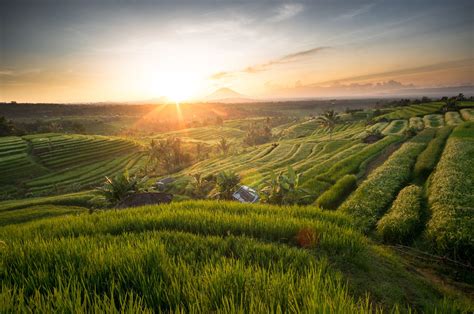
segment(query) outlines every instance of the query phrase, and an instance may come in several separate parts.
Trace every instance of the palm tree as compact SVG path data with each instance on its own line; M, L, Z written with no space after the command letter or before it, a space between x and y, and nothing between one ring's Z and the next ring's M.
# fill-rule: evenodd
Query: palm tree
M154 169L159 163L167 172L171 172L182 165L189 161L189 155L184 153L181 144L181 139L169 137L158 141L152 140L148 149L148 154L149 158L147 164L152 164Z
M224 155L227 155L228 152L230 147L230 143L225 139L227 138L222 137L217 144L217 149L221 151Z
M223 200L231 200L233 194L236 190L240 181L240 176L233 172L229 172L223 171L216 175L216 186L213 193L212 197Z
M119 203L131 194L139 192L143 190L145 184L148 179L147 177L140 178L137 176L130 176L127 170L119 175L118 175L113 178L106 177L106 180L103 186L97 189L105 198L110 204L115 205Z
M191 190L190 191L191 195L195 198L202 199L206 197L209 192L212 188L212 182L209 181L203 176L199 173L194 173L196 174L191 174L192 181L191 179L190 186Z
M328 110L321 115L317 117L316 122L322 126L328 128L329 130L329 138L330 140L332 136L332 132L336 124L340 122L340 118L338 114L333 110Z
M148 159L146 163L146 167L147 169L148 165L152 165L154 167L153 168L158 164L160 157L160 151L158 145L155 140L152 140L147 150L148 158Z

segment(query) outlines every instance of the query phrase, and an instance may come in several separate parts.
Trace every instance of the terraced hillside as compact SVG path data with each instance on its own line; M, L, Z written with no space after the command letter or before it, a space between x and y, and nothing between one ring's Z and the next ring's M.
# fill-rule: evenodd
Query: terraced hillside
M50 134L41 134L39 135L29 135L21 137L8 137L0 139L0 182L5 191L22 190L26 193L39 194L78 189L96 184L104 179L104 175L112 175L127 168L134 172L144 157L139 151L139 146L133 142L124 139L101 136L93 136Z
M244 183L258 188L270 177L271 173L286 170L289 164L297 171L303 173L303 186L309 189L315 198L335 181L344 175L350 173L358 173L363 170L363 165L383 151L386 147L402 139L397 136L390 136L376 144L371 145L363 143L357 138L364 129L363 125L356 124L352 125L347 124L339 127L330 134L328 130L320 128L312 131L312 135L294 139L282 140L275 144L262 145L242 154L226 157L219 157L201 162L185 170L182 174L200 173L204 176L218 172L231 170L238 172L242 177ZM330 178L328 183L326 177Z
M425 128L440 128L446 124L456 126L464 121L458 112L449 112L444 115L438 114L432 114L419 117L412 117L408 120L399 119L388 122L380 122L367 127L362 123L340 123L331 131L327 128L321 127L316 121L312 120L293 125L282 131L283 135L279 142L257 146L240 154L226 157L216 157L199 163L183 171L180 175L186 175L196 173L207 175L219 172L232 170L240 174L243 179L243 183L257 188L261 187L263 183L269 179L272 172L284 171L289 165L302 174L303 187L307 188L315 199L339 179L348 174L355 174L360 177L364 175L366 165L393 145L404 140L404 133L410 126L419 131ZM387 137L376 144L365 144L360 140L376 130Z
M237 128L231 127L215 127L207 127L191 128L177 131L162 133L154 137L157 139L169 137L178 137L186 141L193 142L205 142L211 144L216 142L223 137L236 140L239 140L244 137L245 133L243 130Z
M313 207L277 207L265 205L248 205L222 202L195 201L189 202L80 215L81 209L57 206L51 210L72 212L62 217L50 218L22 223L7 224L0 228L0 237L4 246L0 251L2 289L0 311L39 312L93 312L114 311L135 313L152 311L249 313L262 312L311 312L370 313L403 309L448 312L466 310L471 306L468 300L446 296L414 272L407 271L393 253L369 240L352 227L350 219L337 212L325 212Z
M234 202L196 200L124 210L100 210L103 199L94 191L0 202L0 277L2 281L0 312L184 312L229 313L303 312L378 313L385 312L468 313L474 311L472 270L474 250L474 227L472 218L474 198L473 160L474 122L468 122L472 113L470 108L458 112L412 114L367 126L363 121L338 123L333 130L321 127L312 120L280 126L274 142L238 150L235 155L212 157L172 175L187 180L190 174L215 174L223 170L237 171L245 184L260 188L273 172L286 171L289 164L302 175L302 186L311 193L310 206L274 206L266 204L241 204ZM40 174L33 177L26 173L18 185L31 193L46 194L75 186L92 186L105 176L126 168L137 169L144 157L135 143L118 138L49 134L36 136L4 138L0 150L6 157L22 155ZM211 129L198 128L176 132L192 141L214 141ZM223 127L234 130L228 134L237 144L243 131L231 123ZM383 134L377 141L363 141L368 134Z
M429 114L434 113L440 110L445 103L443 102L433 102L429 103L426 103L406 106L397 108L391 112L377 117L378 120L383 118L391 120L394 119L405 119L416 116L423 116Z

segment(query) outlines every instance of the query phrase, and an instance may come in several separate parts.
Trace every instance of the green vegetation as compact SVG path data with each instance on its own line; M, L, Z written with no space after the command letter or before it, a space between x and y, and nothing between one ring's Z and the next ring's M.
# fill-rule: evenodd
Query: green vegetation
M423 120L426 128L435 128L439 127L444 126L444 120L442 115L438 114L430 114L432 115L427 115L423 117Z
M420 229L422 214L421 200L422 188L415 185L411 185L404 188L400 191L388 212L377 222L377 233L382 237L385 242L394 243L408 243L414 239Z
M112 205L116 205L122 201L128 196L135 193L142 191L148 177L140 178L136 176L132 176L126 171L112 178L105 177L107 178L103 186L98 189L99 193Z
M31 221L35 221L39 219L62 216L72 214L78 214L87 211L87 208L83 207L71 206L60 206L48 204L49 205L43 205L27 207L19 209L13 210L4 210L0 211L0 227L8 225L19 224Z
M328 171L318 176L318 179L324 181L328 181L332 183L340 179L346 174L352 174L357 173L360 169L362 164L368 161L373 158L384 149L388 146L397 142L400 141L400 138L396 136L388 136L383 139L373 144L367 146L362 149L358 152L353 154L352 155L337 162L330 167Z
M354 175L345 175L340 179L330 188L326 191L317 199L315 204L319 207L323 209L336 209L342 202L357 186L357 177Z
M337 123L338 123L342 120L341 119L337 113L333 110L329 110L324 113L316 118L316 122L320 125L328 129L330 138L331 138L332 134L333 131Z
M74 192L86 188L94 187L103 181L105 176L113 176L128 168L131 173L138 171L145 161L143 154L138 151L139 146L131 141L113 137L53 134L39 134L20 137L6 137L0 138L0 185L15 184L17 187L15 193L19 195L47 195L53 193L59 193Z
M338 213L326 213L314 208L276 207L265 205L252 206L221 202L194 202L189 202L117 211L99 212L91 215L69 216L42 220L22 225L3 227L0 231L5 246L0 250L2 289L1 312L34 309L38 311L101 311L110 310L135 312L154 309L158 311L237 312L253 312L292 311L315 312L331 310L355 313L381 312L410 306L428 311L445 304L451 312L469 306L459 301L444 300L420 278L397 265L397 258L381 248L372 244L350 227L350 222Z
M426 236L437 251L444 254L448 253L455 258L468 259L472 264L474 253L474 221L472 217L474 198L474 156L474 123L470 122L461 125L455 128L447 143L440 160L430 181L429 194L428 200L432 214L427 226Z
M239 175L233 172L229 171L223 171L216 175L216 185L215 190L212 197L223 200L231 200L233 194L236 190L240 181Z
M423 119L420 117L411 117L409 120L409 128L413 128L417 130L422 130L424 127Z
M431 102L429 103L424 103L405 106L399 108L390 113L383 115L377 117L377 119L385 118L390 120L397 119L407 119L414 116L421 116L437 112L444 106L444 102Z
M471 298L472 276L464 274L474 262L473 208L474 126L471 108L451 112L464 104L461 96L433 103L426 97L421 100L379 101L377 109L363 110L349 107L318 116L322 109L317 108L302 114L300 109L277 103L273 104L284 115L244 117L255 107L241 108L232 114L239 119L223 121L224 114L191 122L192 128L174 127L156 118L143 117L151 132L133 138L53 133L0 137L0 198L8 199L0 202L0 312L167 312L241 313L254 312L317 313L321 312L362 313L402 312L451 313L473 312L474 305ZM129 209L109 210L109 204L116 204L132 193L157 190L156 181L165 177L160 190L173 194L173 203ZM242 183L257 190L262 204L243 204L228 201ZM108 184L99 188L108 176Z
M445 120L446 124L452 126L460 124L463 122L459 113L455 111L453 112L447 112L445 115Z
M462 118L466 121L474 121L474 109L461 109L460 111Z
M436 165L443 150L446 140L450 134L452 129L451 127L444 127L437 130L436 135L430 142L425 150L418 156L414 169L414 177L418 179L419 182L423 182L429 176Z
M427 129L405 143L394 153L389 158L385 163L374 171L341 206L339 209L353 216L356 225L360 227L363 231L367 232L373 228L380 216L382 216L402 186L410 180L411 176L411 170L416 161L416 157L423 151L428 143L434 135L434 130Z
M303 204L307 201L308 193L300 187L301 173L297 174L291 166L288 166L286 175L282 171L277 175L273 173L271 175L271 179L266 184L262 190L263 196L263 201L270 204L284 205Z
M404 130L408 127L408 122L405 120L393 120L382 132L383 135L398 135L402 134Z

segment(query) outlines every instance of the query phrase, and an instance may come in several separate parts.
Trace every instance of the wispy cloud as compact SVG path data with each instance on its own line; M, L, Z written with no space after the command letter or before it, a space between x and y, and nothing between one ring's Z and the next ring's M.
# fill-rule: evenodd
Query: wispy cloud
M371 74L343 78L336 80L326 81L313 84L314 86L331 84L347 82L353 82L377 79L377 80L408 75L429 73L438 71L447 70L466 67L468 68L474 66L474 58L467 59L457 60L416 67L397 70L384 72L379 72Z
M364 14L368 13L375 5L375 3L369 3L345 13L338 16L336 19L351 19Z
M290 63L300 61L303 59L310 57L324 50L330 49L330 47L316 47L309 49L300 51L285 55L277 59L271 60L267 62L249 66L244 69L237 71L224 71L216 73L211 76L211 79L217 80L229 77L239 73L246 73L251 74L266 71L273 67L273 66Z
M291 18L297 15L301 12L303 11L304 7L302 4L296 3L287 3L289 4L284 4L277 7L275 15L270 18L269 21L272 22L278 22L286 20Z
M14 72L11 70L0 70L0 76L10 76L14 75Z

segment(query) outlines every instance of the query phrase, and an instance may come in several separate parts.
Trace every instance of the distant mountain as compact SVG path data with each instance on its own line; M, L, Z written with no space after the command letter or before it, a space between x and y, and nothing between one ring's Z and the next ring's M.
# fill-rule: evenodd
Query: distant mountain
M249 98L249 97L239 93L229 88L220 88L209 95L203 98L202 100L206 102L230 103L236 103L253 102L256 100Z

